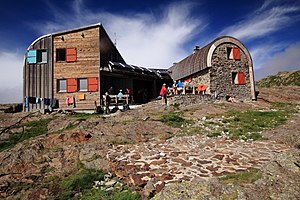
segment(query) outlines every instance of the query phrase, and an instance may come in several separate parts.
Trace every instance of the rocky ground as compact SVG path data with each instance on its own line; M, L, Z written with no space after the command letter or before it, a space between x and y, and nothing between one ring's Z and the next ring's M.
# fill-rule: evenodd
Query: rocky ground
M0 198L11 199L58 199L62 189L59 183L76 169L79 163L90 169L102 169L113 176L101 185L109 185L116 178L140 193L142 199L294 199L300 199L300 134L299 121L300 87L279 87L271 89L260 89L259 99L255 102L246 102L230 103L222 101L212 101L204 96L187 96L173 97L169 99L169 107L161 106L158 100L125 112L119 112L109 115L92 115L65 113L42 114L38 112L26 113L0 113L0 141L5 141L13 135L21 137L31 129L30 123L43 119L47 128L43 134L27 139L0 151ZM221 123L227 111L241 112L247 110L272 111L274 103L294 106L297 110L289 116L284 123L274 128L265 129L261 132L262 140L249 140L230 138L225 132L215 137L208 137L208 133L214 133L216 124ZM160 116L171 112L179 113L188 121L180 126L175 126L161 122ZM53 181L53 177L57 177L57 184ZM252 180L244 180L247 175Z

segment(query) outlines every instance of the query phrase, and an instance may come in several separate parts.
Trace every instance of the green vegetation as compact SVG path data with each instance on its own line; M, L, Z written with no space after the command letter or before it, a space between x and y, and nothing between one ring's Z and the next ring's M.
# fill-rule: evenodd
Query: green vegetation
M256 169L251 169L251 170L243 172L239 172L234 174L232 174L220 177L219 180L224 183L227 184L236 184L241 185L253 183L258 180L262 178L262 173L260 170Z
M74 113L74 116L78 119L84 121L94 116L95 116L97 115L86 113Z
M28 139L34 137L48 133L47 132L47 126L50 120L51 119L40 119L42 120L34 121L26 123L16 126L16 128L20 127L24 127L25 129L25 131L18 133L11 134L9 138L7 140L1 141L0 146L0 152L7 149L12 148L18 143Z
M214 130L215 132L206 134L211 137L220 135L220 132L223 132L223 134L227 134L231 139L243 139L247 140L250 139L257 140L262 139L261 131L274 128L283 123L287 120L288 116L294 112L295 112L294 107L290 105L286 104L274 104L274 107L281 108L280 110L264 111L255 110L242 112L235 111L231 111L227 112L222 120L223 125L218 122L214 122L219 131Z
M69 176L62 180L62 181L60 185L63 190L62 196L62 199L69 199L75 195L77 193L81 192L85 190L93 187L94 181L99 180L103 180L104 178L104 172L99 170L93 170L82 168L81 168L74 174Z
M300 86L300 70L296 71L286 72L280 72L276 75L269 76L261 80L256 83L259 87L265 87L284 86L289 86L291 85Z
M170 126L176 127L180 127L185 124L189 122L189 120L187 120L181 117L180 113L170 112L168 113L166 113L160 116L159 121L160 121Z
M217 137L222 135L222 133L218 132L211 132L213 133L208 133L207 136L210 137Z
M102 170L86 169L80 162L77 166L77 171L63 179L60 184L62 191L60 195L59 199L77 199L86 200L99 199L112 200L116 199L125 200L136 200L140 199L139 194L135 192L133 192L128 188L116 187L111 190L107 190L106 186L97 187L93 186L95 181L103 181L105 173Z

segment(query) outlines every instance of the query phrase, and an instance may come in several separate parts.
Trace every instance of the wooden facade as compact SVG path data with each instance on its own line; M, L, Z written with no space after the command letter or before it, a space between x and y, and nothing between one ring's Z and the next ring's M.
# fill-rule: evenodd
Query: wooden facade
M244 100L250 99L254 100L256 99L255 90L252 59L250 54L246 47L241 42L235 38L227 36L218 38L202 48L196 48L193 53L174 65L169 69L171 77L176 81L180 80L183 81L188 80L190 85L194 86L201 85L206 85L206 94L219 94L222 96L229 94L236 97L237 99Z
M130 89L136 102L144 102L157 96L157 87L156 83L162 84L165 80L169 81L171 80L169 76L162 77L157 71L152 71L146 68L127 65L125 61L111 40L101 24L97 24L89 26L65 31L47 35L39 38L30 45L26 54L24 62L24 98L25 112L34 109L60 108L65 109L94 109L96 105L102 104L102 95L107 91L109 87L113 86L116 94L120 90ZM28 105L28 99L30 96L30 101ZM33 98L37 99L35 104ZM130 70L124 66L129 66ZM51 101L49 106L49 98Z
M52 54L48 51L52 49L52 39L51 35L46 35L40 38L39 38L30 45L28 49L28 53L30 50L43 51L47 51L47 62L45 63L36 61L34 64L28 64L26 58L24 62L23 75L23 96L31 97L52 98L53 96L53 63ZM43 109L47 107L42 102L38 104L29 104L24 110L39 109Z

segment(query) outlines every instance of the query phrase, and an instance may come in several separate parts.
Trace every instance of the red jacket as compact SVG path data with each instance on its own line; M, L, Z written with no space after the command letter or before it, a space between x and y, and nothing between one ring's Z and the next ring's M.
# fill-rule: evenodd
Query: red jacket
M167 90L166 86L163 85L161 89L160 94L162 96L166 94L167 94L168 90Z

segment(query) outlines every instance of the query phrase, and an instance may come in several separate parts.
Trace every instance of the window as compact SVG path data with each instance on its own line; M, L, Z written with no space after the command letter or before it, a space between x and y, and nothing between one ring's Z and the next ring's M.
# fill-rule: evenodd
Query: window
M66 59L66 49L56 49L56 61L65 61Z
M96 78L88 78L88 91L93 92L99 91L98 90L98 79Z
M242 72L232 72L232 83L238 85L242 85L246 84L245 77L244 73Z
M27 51L27 56L26 54L27 62L28 64L45 63L47 63L47 50L45 49L41 49L39 50L31 50Z
M77 83L77 79L75 78L68 78L67 81L67 92L77 92L78 90Z
M37 50L37 63L47 63L47 50L45 49L41 50Z
M65 79L59 79L57 82L57 91L60 92L66 92L67 90L67 86L66 88L67 82L67 80Z
M242 59L240 57L240 49L236 47L230 48L232 47L227 47L227 58L229 59L238 60Z
M79 91L88 91L88 82L86 78L82 79L79 79L79 83L78 81L79 85Z
M63 48L61 49L56 49L56 61L62 61L71 62L75 62L77 59L77 53L76 48Z

